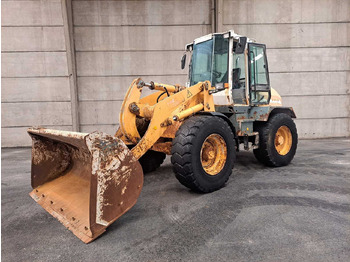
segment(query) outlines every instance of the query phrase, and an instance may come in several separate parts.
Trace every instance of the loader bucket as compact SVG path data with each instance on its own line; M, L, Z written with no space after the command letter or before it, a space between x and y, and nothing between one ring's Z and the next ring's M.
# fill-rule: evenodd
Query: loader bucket
M33 190L29 195L48 212L62 223L68 229L84 242L89 243L103 233L109 225L130 209L136 202L143 186L143 176L142 167L122 141L115 137L99 132L89 133L80 133L46 129L42 128L29 128L28 132L33 140L32 152L31 182Z

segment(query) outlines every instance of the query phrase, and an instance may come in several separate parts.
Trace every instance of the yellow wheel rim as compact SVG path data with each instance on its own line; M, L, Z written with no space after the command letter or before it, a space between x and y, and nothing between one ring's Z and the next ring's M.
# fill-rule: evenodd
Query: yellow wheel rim
M223 168L226 162L227 156L227 148L225 140L221 136L217 134L210 134L205 140L202 146L200 154L201 158L201 163L203 168L207 174L212 175L217 175Z
M287 126L281 126L277 131L275 137L275 148L277 152L281 155L286 155L290 151L292 144L292 134L290 130Z

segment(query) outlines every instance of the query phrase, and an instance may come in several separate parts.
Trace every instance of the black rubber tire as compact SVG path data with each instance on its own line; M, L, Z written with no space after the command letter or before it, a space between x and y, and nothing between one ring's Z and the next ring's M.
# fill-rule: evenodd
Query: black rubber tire
M271 116L267 122L254 122L254 130L259 132L259 148L253 150L255 156L258 161L268 166L274 167L278 167L288 165L292 160L296 152L298 140L298 136L296 126L294 122L290 116L286 114L282 113L278 113ZM274 144L276 132L282 126L286 126L290 129L292 136L292 143L290 151L285 155L280 155L277 151Z
M206 193L217 190L223 187L231 175L235 159L235 142L233 133L229 125L222 118L211 116L194 116L184 121L177 132L172 144L172 152L171 161L173 165L173 170L177 179L178 179L181 184L195 191ZM206 173L201 164L200 155L202 145L207 137L212 134L218 134L225 140L227 148L227 157L226 162L222 170L216 175L210 175Z
M166 154L161 152L150 150L148 150L139 160L140 163L142 167L144 175L145 174L151 172L155 170L160 167L162 163L163 163L166 156Z

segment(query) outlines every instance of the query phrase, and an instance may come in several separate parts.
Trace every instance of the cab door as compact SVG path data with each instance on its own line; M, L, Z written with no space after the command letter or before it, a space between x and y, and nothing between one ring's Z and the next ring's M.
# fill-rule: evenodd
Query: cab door
M246 93L246 60L245 53L238 54L234 53L233 52L232 71L232 91L233 103L236 104L245 105L247 104Z
M269 104L271 96L270 82L269 79L268 66L266 54L266 46L262 44L250 43L248 45L248 60L249 80L250 100L250 104L253 105Z

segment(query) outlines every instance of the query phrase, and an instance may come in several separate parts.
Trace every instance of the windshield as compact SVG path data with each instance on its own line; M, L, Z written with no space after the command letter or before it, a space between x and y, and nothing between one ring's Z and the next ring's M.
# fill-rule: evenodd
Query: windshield
M212 56L213 48L213 39L207 41L197 44L196 43L193 47L193 52L191 64L191 76L190 85L193 85L199 82L208 80L211 81Z
M193 52L191 64L190 85L193 85L199 82L209 80L214 87L216 83L224 83L228 82L228 77L227 73L228 69L228 49L229 43L228 38L224 38L221 36L215 36L213 39L200 43L193 45ZM212 49L214 44L214 50ZM214 60L213 57L213 52L214 54Z

